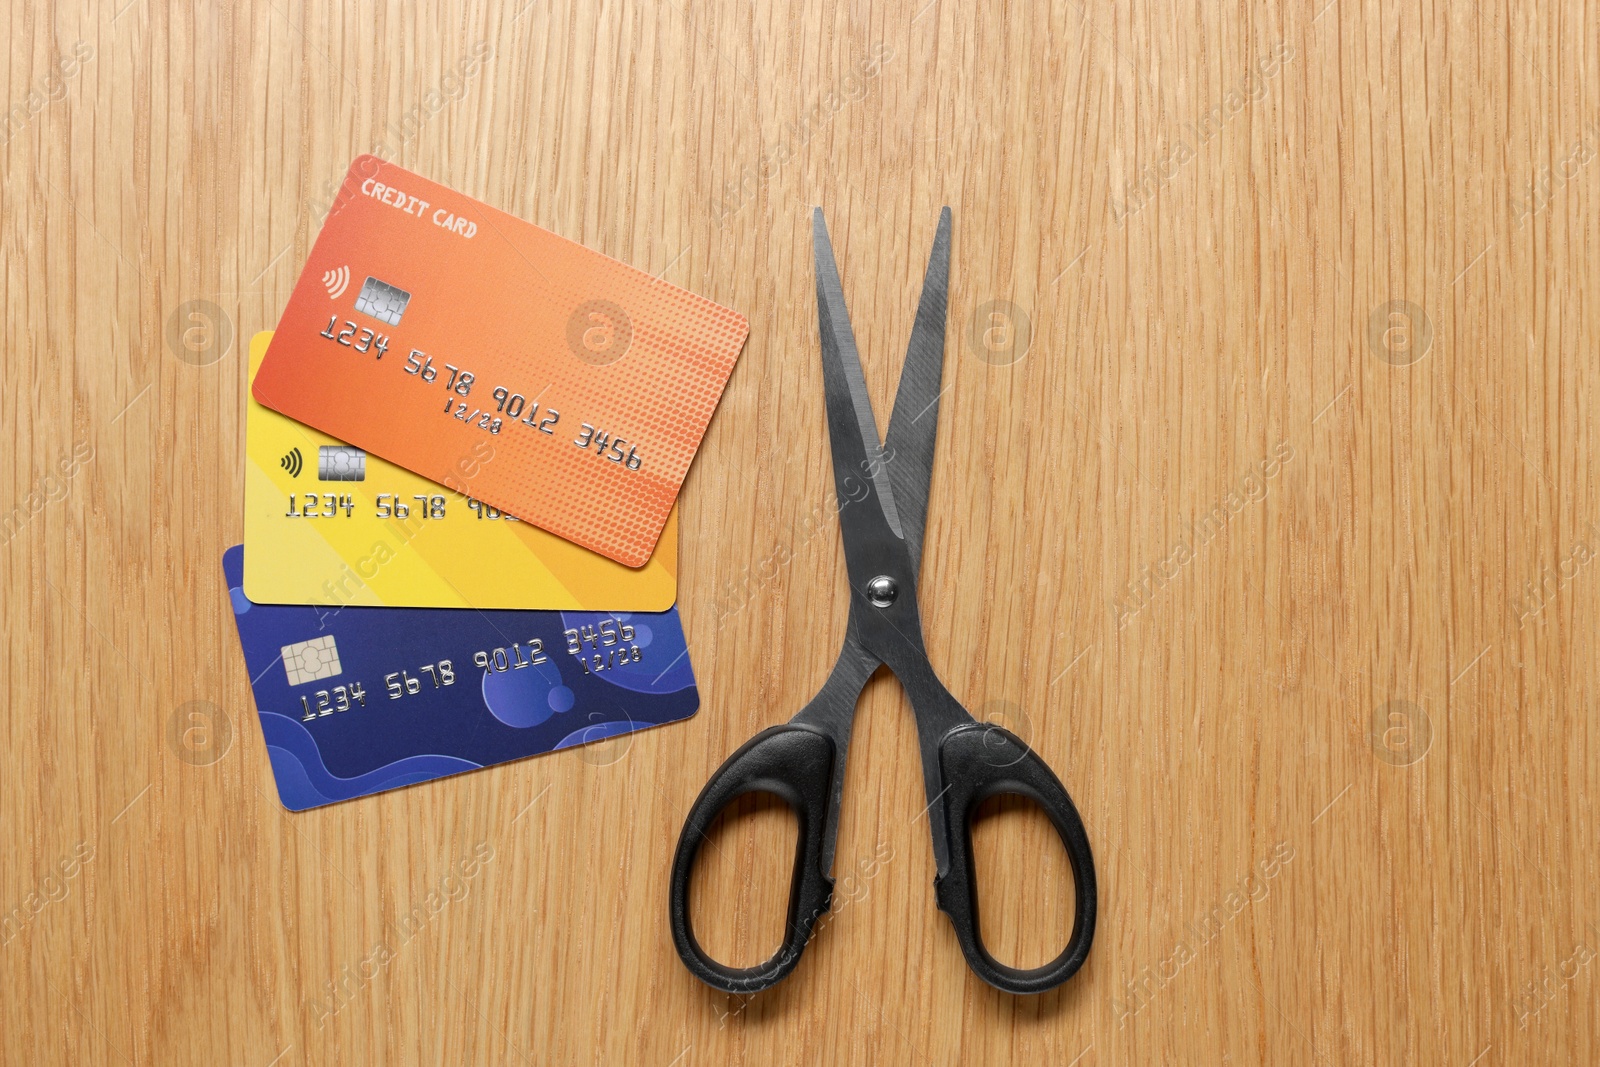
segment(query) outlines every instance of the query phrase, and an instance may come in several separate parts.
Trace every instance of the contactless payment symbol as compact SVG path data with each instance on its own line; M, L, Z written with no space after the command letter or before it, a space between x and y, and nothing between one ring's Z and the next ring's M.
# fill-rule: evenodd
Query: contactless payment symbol
M329 213L250 388L258 403L335 439L429 480L463 492L492 508L635 570L649 563L750 327L743 315L371 156L361 156L345 178L340 210ZM331 300L322 273L348 265L350 278L343 296ZM343 522L341 544L361 544Z
M342 672L338 651L333 635L329 635L281 647L281 654L290 686L295 686L337 676Z
M450 491L356 446L324 435L260 405L252 398L247 405L245 523L248 558L243 589L257 604L342 605L591 611L612 605L619 610L664 611L677 599L678 523L675 511L654 554L642 570L633 570L506 515L500 508ZM346 676L362 675L340 630L314 624L287 629L270 642L271 676L281 690L285 679L275 663L281 645L314 636L336 633ZM500 453L481 445L454 465L455 478L469 485L481 469L500 460ZM249 369L253 378L273 335L263 332L251 340ZM519 394L506 400L505 417L529 417L529 406ZM420 310L407 324L415 328L425 321ZM542 399L536 423L546 415ZM359 325L351 342L360 343Z
M349 279L349 271L348 266L342 266L325 272L322 279L324 286L327 290L330 298L336 299L344 293L348 285Z

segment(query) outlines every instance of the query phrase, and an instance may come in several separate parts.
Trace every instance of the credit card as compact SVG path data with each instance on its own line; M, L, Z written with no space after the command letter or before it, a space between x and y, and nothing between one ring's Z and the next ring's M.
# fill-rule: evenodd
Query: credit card
M675 603L678 541L676 507L652 558L642 568L630 568L510 516L494 506L460 494L247 399L244 592L254 603L461 608L664 611ZM262 331L250 344L250 374L255 375L272 334Z
M649 560L749 330L745 316L370 155L355 159L318 237L252 386L263 405L633 568Z
M698 709L699 698L678 613L594 613L294 606L253 604L241 589L245 554L243 545L226 550L223 563L244 655L281 803L298 811L611 737L688 717Z

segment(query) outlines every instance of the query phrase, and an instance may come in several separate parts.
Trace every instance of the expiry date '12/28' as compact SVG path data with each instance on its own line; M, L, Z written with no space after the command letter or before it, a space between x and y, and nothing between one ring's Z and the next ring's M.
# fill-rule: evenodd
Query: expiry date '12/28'
M469 399L477 376L472 372L446 362L444 384L447 397L442 413L496 436L509 424L524 426L555 438L561 412L499 385L492 390L493 409L475 405ZM631 471L640 471L644 460L637 443L584 421L577 436L571 439L572 445ZM389 346L389 337L345 319L341 329L338 315L333 315L320 337L358 352L375 352L375 360L381 360ZM429 385L439 380L440 369L431 355L413 348L405 359L404 372Z

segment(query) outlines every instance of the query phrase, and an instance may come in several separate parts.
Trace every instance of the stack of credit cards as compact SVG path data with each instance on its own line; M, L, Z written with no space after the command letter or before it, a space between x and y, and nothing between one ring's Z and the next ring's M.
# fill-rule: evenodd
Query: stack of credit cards
M700 702L677 610L677 495L749 329L743 316L370 155L353 163L280 322L251 342L244 542L224 554L224 571L281 801L293 811L314 807L687 718Z

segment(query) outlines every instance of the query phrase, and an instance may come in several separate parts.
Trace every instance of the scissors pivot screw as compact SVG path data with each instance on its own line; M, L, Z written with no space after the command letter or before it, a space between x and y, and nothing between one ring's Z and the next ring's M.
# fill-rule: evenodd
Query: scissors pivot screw
M887 607L896 600L899 590L897 582L891 577L884 574L870 579L866 587L867 596L873 605L880 608Z
M837 661L816 695L788 722L766 728L733 753L712 776L687 814L673 860L668 906L674 945L691 974L724 993L750 995L771 987L791 973L833 906L835 854L851 733L865 687L881 666L897 675L914 714L934 864L934 895L972 972L996 989L1013 994L1039 994L1065 983L1087 959L1095 928L1098 896L1091 844L1071 796L1037 751L1001 725L978 722L945 687L926 654L918 608L918 585L937 436L949 289L951 213L942 209L886 436L880 439L833 252L820 207L812 220L822 378L837 511L849 589L849 623ZM798 834L783 943L765 963L733 968L710 957L694 935L689 897L695 859L714 822L733 801L752 792L773 793L798 817ZM1073 926L1067 945L1053 961L1027 970L995 961L981 938L971 827L978 805L996 795L1021 795L1044 809L1066 851L1073 875ZM865 611L859 597L883 614Z

